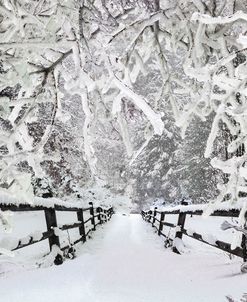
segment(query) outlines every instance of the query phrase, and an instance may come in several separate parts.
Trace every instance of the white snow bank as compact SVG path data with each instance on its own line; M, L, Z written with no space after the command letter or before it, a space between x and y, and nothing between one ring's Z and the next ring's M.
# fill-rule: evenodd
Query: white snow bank
M172 301L177 302L181 301L190 302L226 301L226 295L232 296L237 302L246 291L247 274L240 274L241 259L236 258L230 259L219 250L193 240L192 244L196 243L202 245L202 250L180 255L172 253L170 249L165 249L162 238L153 233L153 229L141 219L140 215L115 215L110 222L94 234L94 238L82 246L77 258L71 261L66 261L63 265L33 270L4 273L0 274L0 293L1 301L26 302L65 302L69 301L78 302L86 301L115 302L164 302ZM10 265L0 263L0 271L6 270ZM179 248L183 248L181 242L175 243ZM54 257L51 253L50 264Z
M21 205L21 204L25 205L29 205L34 207L36 206L53 207L56 205L60 206L64 206L69 208L76 207L82 207L80 201L76 202L62 201L61 199L55 198L50 198L34 197L33 202L30 202L23 199L19 199L12 195L7 192L0 191L0 203L6 205Z
M172 212L177 211L184 212L191 211L189 212L203 211L207 211L209 214L215 211L220 210L241 210L244 206L246 204L247 200L242 200L236 203L224 202L214 205L213 203L207 204L198 204L188 205L168 206L159 206L157 207L157 211L161 211ZM149 208L153 210L154 210L154 207Z

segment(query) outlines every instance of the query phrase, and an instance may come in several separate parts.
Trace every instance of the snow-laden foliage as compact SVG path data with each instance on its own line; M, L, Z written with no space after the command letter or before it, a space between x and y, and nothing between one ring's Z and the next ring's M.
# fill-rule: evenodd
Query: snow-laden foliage
M219 187L220 193L215 203L221 202L225 198L229 198L232 202L236 201L246 193L245 186L246 182L245 167L246 157L245 153L246 133L246 70L247 66L245 41L246 17L247 6L239 4L244 11L239 11L240 7L229 1L176 1L171 7L171 3L165 2L164 7L168 21L164 21L165 28L171 35L171 46L174 52L178 51L181 41L186 44L183 67L185 78L175 79L179 89L188 94L189 103L180 105L179 111L174 112L177 117L177 125L181 127L184 134L190 124L194 114L205 121L210 115L214 114L211 130L207 142L204 155L207 159L213 155L215 141L221 134L223 125L228 131L230 138L230 143L226 145L228 157L224 159L213 157L211 163L215 168L220 169L228 176L228 182ZM175 102L174 107L179 106Z
M197 116L191 122L189 127L186 132L185 138L181 142L176 151L176 160L173 169L170 173L170 177L176 179L181 189L180 202L184 197L194 203L208 203L210 200L214 200L219 192L216 185L223 182L224 178L218 169L213 168L210 163L210 159L204 157L205 147L210 130L212 121L212 117L205 122L201 121ZM217 145L216 143L214 154L220 154L217 149Z
M135 177L131 166L141 170L144 165L138 165L141 159L151 161L145 166L148 171L152 165L156 172L147 177L146 186L153 190L162 186L176 196L175 186L180 195L196 195L194 188L187 193L198 171L194 171L194 163L210 171L209 162L224 173L224 182L218 186L219 193L216 203L226 199L234 201L246 195L245 149L246 123L246 38L245 34L246 14L246 5L238 1L191 0L121 1L68 1L64 0L48 1L15 1L1 0L1 71L1 186L17 192L17 187L23 187L21 180L23 173L31 173L37 178L51 177L55 191L63 182L65 191L78 185L78 178L84 185L91 176L102 179L120 191L129 190L133 183L138 183L139 170ZM186 134L196 119L213 121L204 154L208 160L201 159L201 148L197 155L188 154L190 143ZM188 172L188 180L172 184L178 169ZM164 143L152 159L144 154ZM198 133L191 131L194 140L200 140L204 132L198 129ZM177 127L180 127L184 143L177 137ZM168 106L173 111L173 119L170 115ZM85 177L80 179L83 170ZM166 160L161 159L168 153ZM210 179L210 172L206 178Z
M69 179L72 168L65 153L71 153L70 158L81 153L82 136L74 134L76 129L70 130L74 123L83 119L75 113L76 116L71 117L72 113L76 112L76 105L79 101L74 100L74 110L63 104L66 96L66 104L70 103L68 92L63 87L71 80L69 75L74 74L75 80L80 77L79 67L81 58L79 53L78 14L79 4L75 1L13 1L3 0L0 4L0 22L1 26L0 39L0 96L1 104L0 108L1 122L1 187L10 190L18 196L22 195L31 200L33 195L31 181L27 174L31 172L33 179L46 177L46 171L49 167L48 175L54 174L56 162L60 170L64 169L64 173L59 172L61 176L53 178L57 186L65 176ZM77 159L77 165L82 166ZM63 180L64 186L67 181ZM60 178L60 182L56 178Z
M68 128L68 120L72 119L71 113L83 112L83 116L74 122L83 124L79 139L70 133L68 139L64 139L77 146L77 156L81 158L80 151L84 152L84 159L87 163L91 174L97 175L98 171L96 166L98 137L102 138L102 132L106 134L106 141L115 142L120 139L124 142L129 157L134 153L128 130L128 119L135 118L136 112L143 114L146 121L150 123L154 133L161 134L163 130L162 114L157 112L145 97L135 92L130 81L123 74L128 65L133 64L133 58L128 64L124 64L123 60L127 60L133 47L126 47L126 42L122 47L123 59L118 58L115 36L122 28L137 23L139 30L144 29L155 22L159 17L150 15L155 8L151 1L123 2L99 2L55 1L35 2L37 1L12 2L7 0L1 2L1 110L2 128L1 181L4 188L12 188L17 193L17 186L23 187L19 178L22 174L22 170L40 178L46 177L48 170L49 177L63 166L64 158L61 154L67 146L60 147L56 142L57 132L64 133ZM77 112L69 110L67 105L69 97L75 99L78 95L81 105ZM132 71L132 77L137 77L141 70L137 69ZM135 50L135 58L141 62L141 55ZM76 126L71 121L70 126ZM152 56L149 52L147 59ZM84 165L85 171L89 169ZM69 173L66 169L64 174Z

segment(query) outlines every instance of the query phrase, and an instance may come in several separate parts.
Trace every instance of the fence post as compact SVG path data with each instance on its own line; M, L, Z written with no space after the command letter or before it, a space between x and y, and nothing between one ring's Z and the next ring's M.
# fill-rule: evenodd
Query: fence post
M104 208L102 212L103 212L102 221L102 223L105 223L107 220L106 215L106 211Z
M93 203L91 202L89 202L90 207L91 205L90 210L90 214L92 217L91 216L91 221L93 228L92 230L95 231L96 229L95 219L94 214L94 210Z
M243 250L243 261L246 262L247 260L247 238L245 234L243 234L242 237L241 246ZM247 221L247 211L245 214L245 224L244 228L246 229Z
M113 207L111 205L110 212L110 218L111 220L112 216L114 213Z
M175 235L175 239L177 238L182 239L183 232L182 234L182 232L184 228L186 216L186 213L180 212L178 218L177 227L180 227L180 230L177 231ZM176 246L173 246L173 252L178 253L176 254L180 254L181 253L177 250ZM188 205L188 203L184 201L183 202L182 200L181 205Z
M50 251L52 251L52 247L55 245L56 246L60 249L60 245L59 238L54 232L54 228L57 227L57 222L55 209L53 208L47 208L43 211L45 212L45 216L47 228L48 231L52 231L53 232L52 236L49 237L49 243ZM63 263L63 258L61 254L57 254L54 261L55 264L58 265Z
M149 217L150 213L149 212L151 211L146 211L145 215L144 216L145 221L149 222L149 221L150 215Z
M109 208L108 211L108 220L110 220L112 215L112 208Z
M152 210L149 210L148 212L148 216L147 220L150 224L151 222L151 220Z
M160 236L163 229L163 222L165 217L165 213L163 212L161 212L160 218L160 222L159 226L158 235Z
M77 211L77 215L78 221L82 222L81 223L81 226L79 228L79 232L82 238L83 238L82 241L85 242L86 242L86 235L85 230L84 219L83 210L81 209Z
M153 218L152 222L152 226L154 226L157 213L157 207L155 207L154 210Z
M102 224L103 223L102 220L102 214L101 216L102 208L100 207L99 206L96 210L96 211L99 215L98 216L99 223Z
M147 218L148 212L144 212L143 217L144 220L147 221Z

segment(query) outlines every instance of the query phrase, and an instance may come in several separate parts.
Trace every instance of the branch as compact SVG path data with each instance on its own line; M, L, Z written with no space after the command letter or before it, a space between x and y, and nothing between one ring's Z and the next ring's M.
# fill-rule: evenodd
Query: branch
M247 230L243 228L236 225L234 225L228 222L229 221L224 221L221 225L221 229L225 231L225 230L230 229L234 229L238 231L243 233L246 237L247 235Z
M138 20L131 23L131 24L126 26L120 30L116 32L108 42L109 45L119 34L120 34L137 24L140 25L142 25L140 30L136 36L138 37L134 39L134 41L138 38L145 29L146 27L150 26L154 23L160 20L165 15L160 11L158 11L150 17L144 20ZM130 43L133 44L133 43L134 42Z
M54 71L55 67L61 63L64 59L70 55L73 51L71 48L70 50L65 53L64 53L53 63L49 66L37 71L31 72L30 75L33 74L45 73L44 74L44 78L41 85L43 87L45 84L47 80L48 74L53 71Z
M164 124L161 118L160 114L154 112L152 108L151 108L143 97L137 94L129 87L124 83L114 74L113 73L114 79L113 77L113 81L115 84L123 93L131 98L136 106L141 109L148 119L152 125L155 133L161 135L164 129Z
M8 49L13 48L25 48L29 47L46 48L61 47L65 47L72 46L74 43L74 41L59 41L43 42L37 41L32 42L28 42L24 41L25 42L18 42L14 41L12 42L0 42L0 48Z
M234 22L238 20L242 20L247 22L247 14L246 14L241 11L237 11L236 13L230 16L222 17L221 16L217 17L212 17L209 15L205 14L201 14L197 12L193 13L192 17L191 18L192 21L198 21L204 24L225 24Z

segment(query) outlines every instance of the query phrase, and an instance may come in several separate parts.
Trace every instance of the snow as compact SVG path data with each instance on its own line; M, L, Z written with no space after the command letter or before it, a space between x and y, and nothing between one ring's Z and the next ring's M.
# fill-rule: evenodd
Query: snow
M196 232L192 229L187 229L187 234L190 236L194 236L192 235Z
M231 16L221 17L222 16L216 17L212 17L206 14L201 14L197 12L193 13L192 17L191 18L192 21L199 21L204 24L225 24L234 22L240 19L246 21L247 21L247 14L246 14L241 11L237 11L236 13Z
M53 198L50 198L34 197L32 202L26 201L26 199L19 198L16 196L7 192L7 190L5 191L1 190L0 195L0 203L3 205L8 205L12 204L14 205L27 204L33 207L38 206L43 206L47 208L54 207L55 205L62 206L69 208L77 207L81 209L82 205L80 201L77 202L73 201L64 201L60 199L52 197ZM5 213L4 211L3 214Z
M29 237L31 236L27 236L21 239L21 244L24 245L29 243L31 238Z
M231 210L235 209L240 210L242 209L246 202L246 200L244 199L234 203L226 202L221 202L221 203L214 206L214 204L192 204L188 205L168 206L161 206L157 207L157 211L162 211L171 212L180 210L180 212L184 212L188 211L193 212L202 210L203 211L207 211L209 208L210 212L209 214L217 210ZM154 207L149 208L154 210Z
M67 301L80 302L88 301L97 302L143 302L186 301L191 302L226 301L226 295L239 299L246 291L247 274L240 274L241 259L237 258L231 260L218 250L189 238L190 241L184 241L184 254L180 255L175 254L169 249L165 249L162 238L157 236L151 226L142 220L140 215L119 215L113 215L113 219L92 235L93 239L88 241L78 249L78 258L65 261L63 265L36 269L24 266L14 262L13 258L0 262L0 269L6 273L0 273L0 293L1 301L8 302L39 302L43 301L56 302L63 302ZM195 246L191 242L196 242Z
M247 44L247 37L241 34L240 36L239 34L239 39L238 37L237 42L243 45L244 46L246 46Z
M11 237L13 238L3 238L0 242L0 246L1 248L5 248L9 250L14 249L18 246L19 240L17 238Z
M160 135L163 133L164 129L164 124L162 120L162 115L159 113L155 113L150 106L149 106L147 101L141 96L133 92L133 90L124 83L115 75L114 76L113 81L116 86L125 94L131 98L136 106L141 109L148 119L152 125L154 129L154 133Z
M210 244L212 245L216 245L217 238L211 234L205 234L202 236L203 240L204 240Z
M42 232L38 231L36 231L30 234L31 238L32 236L33 241L37 241L41 240L41 239L43 236Z
M184 246L183 241L179 238L174 238L173 243L173 247L174 247L176 248L178 252L182 254L184 251Z

